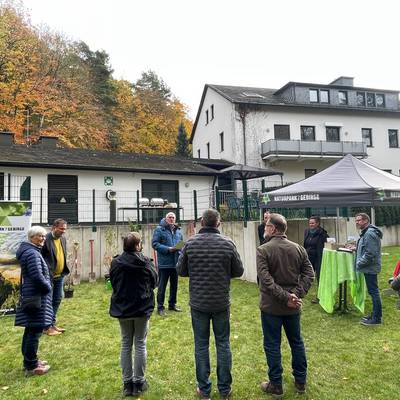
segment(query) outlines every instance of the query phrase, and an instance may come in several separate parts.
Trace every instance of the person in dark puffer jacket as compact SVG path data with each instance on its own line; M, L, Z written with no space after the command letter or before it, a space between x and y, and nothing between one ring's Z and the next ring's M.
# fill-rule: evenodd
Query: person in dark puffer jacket
M244 271L243 265L234 243L231 239L220 234L218 228L220 224L220 216L218 211L210 209L204 212L201 221L202 227L199 233L189 238L183 249L177 264L177 269L180 276L189 277L189 285L190 303L195 346L196 376L198 384L197 391L198 396L203 399L209 399L211 390L209 351L209 343L210 321L212 322L217 353L217 369L218 389L223 400L230 396L232 380L231 371L232 361L229 338L230 334L230 278L240 277Z
M124 396L136 395L147 390L148 386L144 376L147 356L146 343L149 319L154 309L154 289L157 285L158 275L152 261L141 253L142 247L141 238L138 232L131 232L124 239L124 252L112 260L110 272L110 279L113 290L110 307L110 315L119 319L121 334L121 364L123 380L123 392ZM132 368L132 344L135 343L134 368Z
M21 265L21 282L20 293L21 299L26 299L41 295L40 308L37 310L27 311L18 306L15 321L15 325L25 327L21 348L23 356L23 364L26 376L35 375L42 375L48 372L50 367L46 361L38 360L37 353L40 339L43 329L51 323L53 318L51 280L48 267L41 254L41 250L45 240L46 231L43 227L35 226L28 230L28 242L23 242L17 251L16 256Z

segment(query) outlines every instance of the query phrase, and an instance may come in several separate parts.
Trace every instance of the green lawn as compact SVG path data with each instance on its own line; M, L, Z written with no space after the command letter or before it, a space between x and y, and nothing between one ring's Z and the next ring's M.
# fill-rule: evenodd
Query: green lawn
M39 350L41 357L49 361L53 368L47 376L27 378L23 376L20 346L23 329L14 327L14 317L0 317L0 399L117 399L121 399L121 377L119 365L119 327L117 321L109 317L108 310L110 293L102 282L94 284L84 283L77 287L74 298L63 300L60 312L60 325L69 329L65 334L55 337L42 336ZM328 315L317 305L312 305L310 301L315 293L315 288L305 300L302 323L309 365L308 392L301 399L341 399L345 400L378 399L385 400L399 398L399 374L400 370L398 358L400 348L399 311L395 310L396 296L383 297L384 324L379 327L366 328L359 324L360 314L355 311L345 314ZM196 386L193 356L193 343L188 302L188 283L186 279L180 279L179 303L184 309L184 313L171 315L163 319L155 315L151 319L148 341L148 360L147 377L151 389L142 399L195 399L194 391ZM260 392L259 383L266 378L266 364L262 346L262 336L259 318L257 285L236 280L232 283L232 301L231 338L233 357L233 400L248 400L270 398ZM300 399L294 392L290 366L290 353L285 339L283 343L284 377L285 399ZM390 254L383 257L384 267L380 277L380 288L386 288L388 279L400 254L399 248L390 247L383 250ZM212 381L216 380L214 351L212 347ZM219 399L218 393L214 384L212 398ZM367 312L372 307L368 297Z

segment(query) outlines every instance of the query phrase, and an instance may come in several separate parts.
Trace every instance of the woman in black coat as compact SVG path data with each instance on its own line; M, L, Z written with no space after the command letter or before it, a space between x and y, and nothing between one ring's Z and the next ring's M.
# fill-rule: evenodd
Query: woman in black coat
M23 364L26 376L35 375L42 375L48 372L50 367L46 361L38 360L37 353L40 339L43 329L51 323L53 314L52 307L51 293L52 289L48 266L45 262L41 254L41 249L45 240L46 231L43 227L35 226L28 230L28 241L22 243L18 249L16 255L21 267L20 304L17 310L15 321L15 325L25 327L21 348L23 356Z
M154 309L154 290L158 282L158 274L151 260L141 253L142 247L141 238L138 232L131 232L124 239L124 252L112 260L110 272L110 279L113 290L110 307L110 315L119 319L121 334L121 353L120 357L122 372L124 396L137 395L147 390L148 384L144 377L147 357L146 343L149 319ZM132 347L134 343L134 362L132 362Z
M309 228L305 230L304 235L304 248L306 249L309 259L312 264L318 283L320 278L320 273L324 244L327 240L328 234L320 225L321 221L319 216L311 216L308 222ZM314 299L312 303L318 303L318 299Z

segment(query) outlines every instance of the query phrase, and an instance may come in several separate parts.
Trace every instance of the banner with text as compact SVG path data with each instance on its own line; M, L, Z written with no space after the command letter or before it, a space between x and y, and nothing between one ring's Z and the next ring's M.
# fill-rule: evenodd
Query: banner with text
M31 226L32 202L22 202L0 201L0 313L8 313L14 310L18 300L18 288L20 280L20 266L17 261L16 256L16 252L21 242L27 239L27 232Z

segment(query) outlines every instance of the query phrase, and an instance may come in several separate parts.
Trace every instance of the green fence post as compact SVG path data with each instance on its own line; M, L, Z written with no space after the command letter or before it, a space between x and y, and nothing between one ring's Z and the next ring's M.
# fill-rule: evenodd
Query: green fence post
M243 198L244 204L243 202L244 208L244 227L247 227L247 222L249 219L248 200L247 185L247 181L245 180L242 181L243 191Z
M137 202L137 225L141 224L140 223L140 216L139 201L139 190L137 190L136 200Z
M220 195L219 190L217 185L215 188L215 203L217 211L220 212Z
M196 224L198 211L197 206L197 191L195 190L193 190L193 195L194 211L194 220Z

